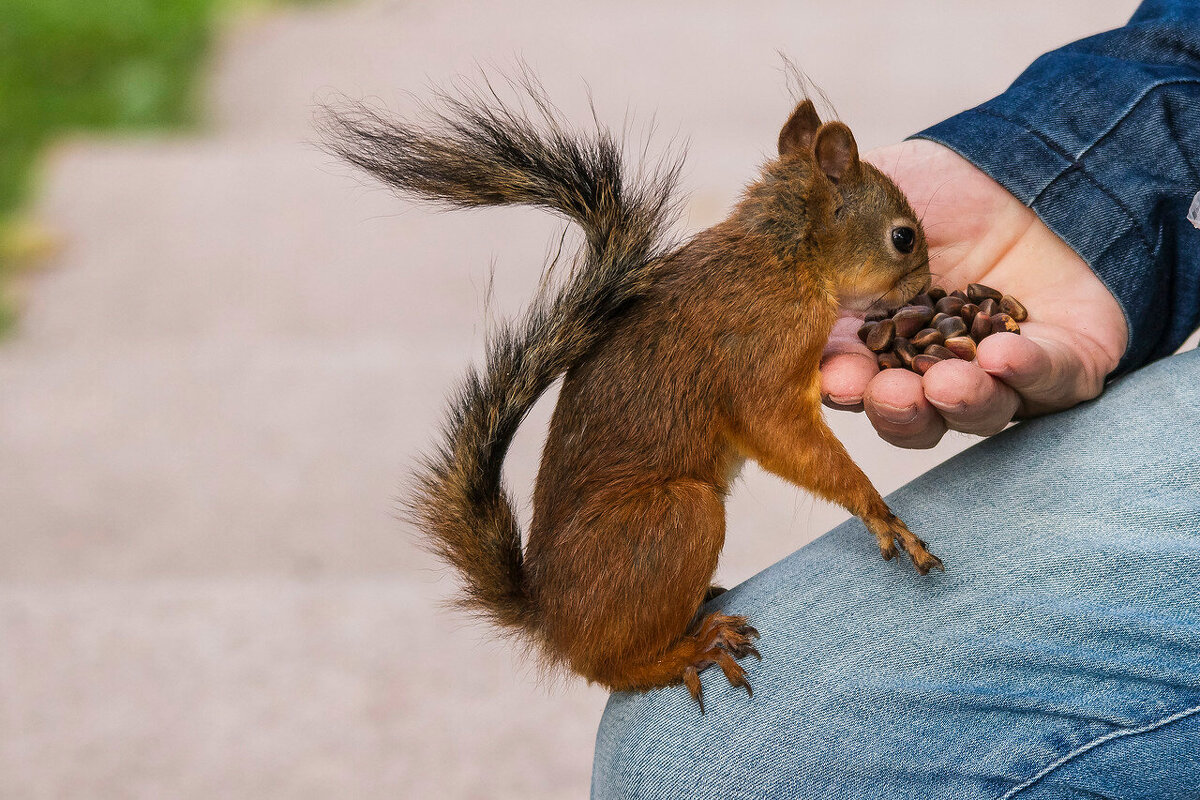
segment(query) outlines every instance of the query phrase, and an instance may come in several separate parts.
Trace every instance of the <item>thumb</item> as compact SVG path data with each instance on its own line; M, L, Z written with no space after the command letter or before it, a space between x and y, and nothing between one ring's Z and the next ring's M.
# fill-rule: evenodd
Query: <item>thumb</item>
M1032 416L1066 408L1097 395L1103 384L1103 375L1096 386L1078 352L1056 335L1025 329L1025 335L1002 333L987 337L978 346L977 361L981 368L1016 391L1022 402L1017 416Z

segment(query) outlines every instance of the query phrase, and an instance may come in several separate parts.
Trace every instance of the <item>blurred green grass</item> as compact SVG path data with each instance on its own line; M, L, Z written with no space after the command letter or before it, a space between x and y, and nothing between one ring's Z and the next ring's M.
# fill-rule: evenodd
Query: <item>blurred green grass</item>
M20 208L33 190L38 155L52 138L64 132L149 130L194 125L199 119L197 88L202 65L220 18L231 10L271 4L262 0L0 0L0 281L19 266L18 242L30 238L17 232ZM0 330L12 323L12 309L0 297Z

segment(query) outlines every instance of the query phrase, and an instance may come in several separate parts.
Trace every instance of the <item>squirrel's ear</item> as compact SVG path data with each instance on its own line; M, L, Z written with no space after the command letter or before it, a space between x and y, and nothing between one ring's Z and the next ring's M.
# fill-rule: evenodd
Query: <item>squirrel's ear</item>
M778 139L778 150L781 158L790 154L807 152L812 144L814 135L821 123L811 100L806 99L797 106L781 130Z
M813 143L813 152L816 160L821 169L835 184L856 172L859 168L859 157L856 143L852 133L846 125L838 120L822 125L816 132Z

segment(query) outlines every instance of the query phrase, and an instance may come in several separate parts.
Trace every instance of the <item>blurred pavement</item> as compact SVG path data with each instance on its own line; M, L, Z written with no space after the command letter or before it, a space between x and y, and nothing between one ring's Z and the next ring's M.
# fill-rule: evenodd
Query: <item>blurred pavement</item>
M487 321L522 307L561 224L541 213L518 210L433 214L395 199L312 147L312 105L342 92L407 110L431 81L524 57L572 119L586 121L589 86L600 118L619 126L629 112L635 139L654 120L657 144L689 140L687 230L719 220L770 148L791 104L776 49L789 55L829 94L865 151L994 95L1042 51L1124 21L1134 2L874 3L568 3L542 1L505 4L370 2L281 11L232 24L213 61L209 130L190 138L65 142L49 158L37 215L65 235L65 252L34 281L19 333L0 345L0 797L351 797L574 798L586 793L593 735L606 695L577 681L543 683L526 662L480 628L438 607L454 583L413 546L394 504L413 456L429 442L447 387L480 351ZM741 581L845 518L843 513L750 468L730 505L722 582ZM834 426L881 490L889 491L971 442L954 435L932 452L906 453L880 443L861 417L837 415ZM527 499L550 398L525 426L509 461L509 480ZM487 306L488 269L494 265L498 281Z

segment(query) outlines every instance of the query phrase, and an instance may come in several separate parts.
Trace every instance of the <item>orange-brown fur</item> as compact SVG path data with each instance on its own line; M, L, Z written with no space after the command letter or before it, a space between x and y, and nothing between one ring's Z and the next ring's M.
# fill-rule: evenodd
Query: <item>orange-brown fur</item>
M840 121L821 125L810 101L798 105L779 135L779 158L771 160L730 216L673 251L627 250L619 264L612 243L630 235L617 189L589 195L597 183L591 172L565 190L529 198L532 182L507 150L531 146L530 133L491 158L505 162L489 173L485 158L470 176L424 175L425 164L364 159L366 166L407 190L464 204L538 202L575 217L590 235L582 280L623 288L618 299L561 304L496 346L484 377L472 373L454 409L443 448L424 476L416 509L435 546L467 579L468 603L539 644L546 657L614 690L642 690L683 682L700 702L698 671L715 663L734 684L750 688L735 658L754 653L757 633L743 617L701 612L725 537L724 499L732 476L745 458L861 516L888 559L904 548L922 574L941 564L891 511L821 418L818 364L840 304L896 306L928 286L927 252L918 221L900 191L880 172L859 160L853 137ZM565 378L546 442L534 494L533 517L525 550L499 479L499 465L516 423L553 377L565 369ZM401 129L402 145L433 162L471 145L472 128L455 128L456 142ZM917 238L910 253L900 253L888 238L895 225L909 226ZM489 110L483 118L491 135L512 125L512 117ZM548 149L546 173L558 169ZM435 191L417 180L447 183ZM566 185L559 177L536 185Z

